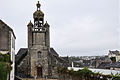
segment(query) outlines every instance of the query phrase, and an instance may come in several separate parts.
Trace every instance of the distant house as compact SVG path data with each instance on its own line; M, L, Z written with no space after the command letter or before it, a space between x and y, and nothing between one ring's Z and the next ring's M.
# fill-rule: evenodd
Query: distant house
M104 65L105 66L107 64L112 63L111 59L107 56L102 56L98 58L97 58L93 60L92 60L91 64L91 68L94 68L105 69Z
M114 51L110 51L109 49L109 55L108 53L109 58L114 59L115 59L116 62L120 60L120 52L118 50Z
M14 33L12 29L13 28L11 28L5 23L1 20L0 21L0 53L4 54L8 54L9 53L11 57L11 61L13 62L12 66L12 70L10 76L10 80L14 80L14 72L15 58L15 40L16 38Z
M91 60L83 60L83 63L84 67L90 67L91 63Z
M115 70L120 70L120 61L116 61L118 62L113 63L110 65L110 69Z
M103 62L96 68L101 69L110 69L110 64L112 63L108 62Z
M98 67L97 65L98 70L99 69L107 69L116 70L120 70L120 64L119 55L120 57L119 51L115 50L117 51L109 51L108 58L107 56L104 60L104 58L101 60L103 60ZM111 60L112 60L112 61L111 62ZM115 60L115 61L114 62L114 60Z
M107 62L103 62L96 68L101 69L107 69L116 70L120 70L120 61L112 63Z

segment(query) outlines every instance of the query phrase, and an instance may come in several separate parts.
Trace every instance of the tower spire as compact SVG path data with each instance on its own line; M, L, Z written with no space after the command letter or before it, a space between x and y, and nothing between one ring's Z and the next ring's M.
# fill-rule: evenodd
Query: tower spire
M36 3L37 9L38 10L40 10L41 3L40 5L39 0L37 4Z

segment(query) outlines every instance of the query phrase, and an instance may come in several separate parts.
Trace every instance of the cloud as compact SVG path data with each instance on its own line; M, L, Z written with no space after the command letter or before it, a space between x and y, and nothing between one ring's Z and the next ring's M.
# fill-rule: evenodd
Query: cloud
M109 49L113 50L115 49L119 49L120 45L119 41L120 39L120 33L119 28L120 30L119 23L119 11L120 11L119 7L118 0L45 0L41 0L41 8L42 10L45 14L45 18L51 26L50 28L51 36L51 46L55 48L58 53L63 56L66 55L73 55L77 56L82 55L98 55L98 54L102 55L106 54ZM16 44L16 48L17 52L21 47L27 47L27 24L31 19L33 22L33 13L36 9L35 3L36 5L37 0L30 0L32 1L26 0L22 0L18 1L14 0L10 1L2 0L0 4L0 10L1 10L0 14L0 18L1 18L14 29L15 33L17 37Z

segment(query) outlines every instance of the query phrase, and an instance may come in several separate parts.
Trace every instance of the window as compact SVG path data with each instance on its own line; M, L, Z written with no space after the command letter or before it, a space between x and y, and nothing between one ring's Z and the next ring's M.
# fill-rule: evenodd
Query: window
M42 52L38 51L38 58L41 58L41 53Z

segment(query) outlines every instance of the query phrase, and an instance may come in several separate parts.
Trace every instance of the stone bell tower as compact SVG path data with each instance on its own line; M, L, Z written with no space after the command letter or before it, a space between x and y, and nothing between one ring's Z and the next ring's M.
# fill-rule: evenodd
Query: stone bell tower
M49 66L48 62L49 64L48 60L49 61L48 55L50 48L50 42L49 31L49 27L50 27L48 23L47 24L47 20L45 24L44 23L44 14L41 10L40 8L41 4L40 5L39 0L37 4L36 3L37 9L33 14L34 23L31 22L31 20L27 26L28 28L28 51L29 55L30 69L30 75L34 77L39 77L39 78L48 76L49 75L48 70L48 64Z

